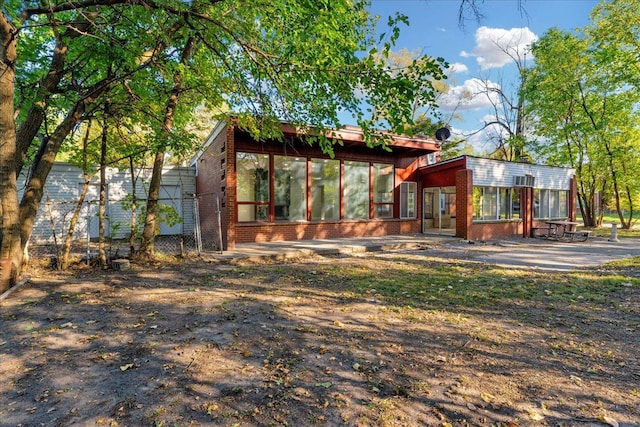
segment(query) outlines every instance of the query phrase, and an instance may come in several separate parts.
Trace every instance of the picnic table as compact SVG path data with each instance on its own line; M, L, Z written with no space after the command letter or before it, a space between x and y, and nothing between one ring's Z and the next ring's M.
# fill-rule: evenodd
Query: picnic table
M575 227L581 223L571 221L561 220L549 220L543 222L547 225L544 227L534 227L534 237L541 237L556 240L567 239L570 241L586 241L591 233L589 230L583 230L577 231Z

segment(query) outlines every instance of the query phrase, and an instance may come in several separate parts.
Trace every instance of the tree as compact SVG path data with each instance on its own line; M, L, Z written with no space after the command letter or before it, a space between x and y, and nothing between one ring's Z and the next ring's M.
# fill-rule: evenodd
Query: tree
M640 127L638 123L638 105L640 94L640 4L633 0L622 0L614 2L602 2L595 7L592 13L593 24L585 29L597 48L595 52L598 63L607 71L607 75L621 92L616 98L623 103L618 107L619 113L608 124L608 131L612 133L604 138L608 162L612 177L614 204L623 228L629 228L633 225L634 207L640 199L640 177L636 172L640 163Z
M531 39L535 40L535 36L527 30L526 33L521 32L517 40L510 36L501 36L493 35L492 44L516 67L518 77L516 82L512 84L506 84L501 81L494 83L487 77L477 79L478 93L473 95L484 97L492 110L487 116L482 127L478 132L486 132L494 144L495 148L490 157L508 161L516 161L529 160L529 155L526 151L528 141L524 89L527 76L527 56L531 56L531 47L526 41Z
M404 73L389 74L385 61L399 35L400 26L409 22L401 15L389 18L389 33L375 38L375 19L367 12L367 0L295 1L257 0L248 8L243 0L196 0L188 3L180 0L109 0L53 1L42 7L34 3L11 0L5 2L0 15L0 196L2 200L0 250L3 262L12 265L14 279L18 274L51 166L66 138L108 98L114 102L127 97L139 116L147 115L154 154L168 148L179 150L185 139L180 127L163 129L165 115L158 112L176 85L175 76L183 76L180 98L186 101L175 106L174 123L186 123L185 117L198 105L218 106L227 104L237 123L259 139L279 137L278 121L287 120L295 126L309 126L309 139L330 153L333 142L330 129L341 127L338 112L348 110L364 132L366 142L371 146L388 143L386 131L401 132L412 123L411 100L427 105L434 100L434 87L423 82L443 78L441 58L419 58L411 62ZM18 202L16 179L24 165L30 171L22 201ZM189 38L195 40L194 54L186 61L179 60L182 47ZM35 138L38 131L45 136L41 139ZM371 105L371 112L360 106Z
M638 110L640 95L636 84L638 75L637 56L629 55L629 46L621 42L625 37L598 30L608 26L602 24L615 22L620 18L619 14L628 12L627 7L635 7L635 13L640 13L640 6L635 2L607 3L606 10L596 9L593 16L595 24L575 34L550 29L533 48L537 60L527 82L527 96L530 108L535 117L535 131L542 139L538 151L552 164L575 167L578 186L578 198L583 219L586 226L598 226L601 220L596 196L599 192L605 200L611 195L624 228L630 228L633 214L633 203L640 191L636 174L629 166L637 164L640 158L638 141L630 138L638 134Z

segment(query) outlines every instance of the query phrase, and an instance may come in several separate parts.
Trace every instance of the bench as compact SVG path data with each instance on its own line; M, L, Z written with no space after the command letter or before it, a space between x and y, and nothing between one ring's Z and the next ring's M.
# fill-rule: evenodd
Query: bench
M572 241L587 241L592 231L588 230L580 230L578 231L565 231L563 237L569 237L571 242Z
M548 238L550 234L551 228L550 226L546 226L542 227L532 227L532 237L541 238Z

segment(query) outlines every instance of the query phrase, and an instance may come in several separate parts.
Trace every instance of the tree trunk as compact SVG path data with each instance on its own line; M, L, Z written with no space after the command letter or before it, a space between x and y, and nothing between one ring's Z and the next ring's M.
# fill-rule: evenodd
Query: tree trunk
M631 224L631 220L627 221L624 216L621 203L621 197L617 175L617 171L614 164L614 157L613 153L609 144L605 142L605 146L610 174L611 174L613 188L616 208L617 213L619 218L621 222L621 227L625 229L630 228Z
M131 206L131 224L129 241L130 249L130 254L132 257L135 253L135 246L137 231L137 192L136 188L137 182L137 178L135 174L133 156L129 156L129 162L132 184L132 195Z
M48 139L42 155L38 162L34 164L21 201L20 206L19 218L21 249L24 250L30 238L39 206L43 195L43 191L46 180L54 162L61 145L64 140L82 119L86 107L94 102L109 86L106 82L89 91L92 96L87 96L77 102L67 115Z
M90 182L88 175L85 170L84 177L84 181L80 196L72 217L69 224L69 228L65 239L60 265L60 270L66 270L69 266L69 257L73 239L74 231L78 221L86 195L88 191Z
M107 188L106 177L106 162L108 131L109 99L105 100L103 119L100 161L100 182L99 205L99 244L98 242L99 251L100 267L104 269L107 268L107 259L105 249L105 224L106 202L106 192Z
M0 237L0 293L15 284L21 270L23 253L20 243L20 233L19 210L17 187L16 161L17 157L16 132L14 117L14 105L16 46L17 34L15 26L8 20L4 13L0 10L0 218L1 222Z
M141 244L139 252L141 256L150 258L154 256L154 245L157 222L158 202L161 183L161 178L165 155L166 145L163 143L156 153L149 189L147 204L145 224L143 232ZM174 84L167 103L162 129L162 138L168 138L171 131L180 95L184 89L180 74L174 75ZM181 55L181 63L185 63L192 57L195 41L191 36L187 41Z
M90 183L90 177L88 173L87 156L87 147L91 129L91 121L89 121L87 125L85 136L83 140L83 176L84 180L79 199L70 222L63 248L63 251L60 264L60 267L63 271L67 269L69 265L69 257L73 239L74 231L78 221L86 195L88 191Z
M150 180L146 210L145 224L142 236L142 239L139 251L139 255L144 257L151 258L155 255L154 245L156 229L159 195L161 184L161 178L165 154L165 150L159 150L155 156L151 180Z

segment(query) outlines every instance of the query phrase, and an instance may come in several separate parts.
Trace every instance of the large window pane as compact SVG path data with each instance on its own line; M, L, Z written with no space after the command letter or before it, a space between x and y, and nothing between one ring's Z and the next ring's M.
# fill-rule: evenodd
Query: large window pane
M542 218L540 210L540 202L541 190L537 189L534 189L534 197L533 195L534 203L534 218L538 219Z
M340 209L340 162L336 160L312 159L311 164L312 168L311 175L311 220L326 220L339 219Z
M301 158L282 156L274 156L274 203L275 219L291 221L300 220L306 220L307 205L306 201L307 177L307 162L305 158Z
M482 219L488 220L497 219L497 200L498 192L496 187L483 187L482 215Z
M499 219L509 219L511 210L511 189L505 188L499 188L499 210L498 214Z
M370 199L369 182L369 164L364 162L344 161L344 200L345 218L350 219L369 219L369 203Z
M473 187L473 219L479 220L483 220L482 214L483 192L483 187Z
M404 182L400 184L400 218L416 218L416 209L417 187L417 183L413 182Z
M521 213L520 190L516 189L512 189L511 192L511 218L521 218Z
M257 221L268 221L268 205L244 204L238 204L237 208L238 210L238 222Z
M381 164L373 164L374 176L374 202L375 206L374 213L375 217L380 218L393 217L394 187L394 169L393 165Z
M550 218L549 199L549 195L550 191L548 190L540 190L540 218Z
M262 154L246 153L238 152L236 155L237 187L238 217L238 221L247 221L268 220L269 187L269 156Z
M549 191L550 205L550 217L553 218L557 218L561 215L559 213L560 211L560 205L559 207L560 201L558 191Z
M568 217L568 192L566 191L560 191L559 194L559 216L560 218L564 218Z

